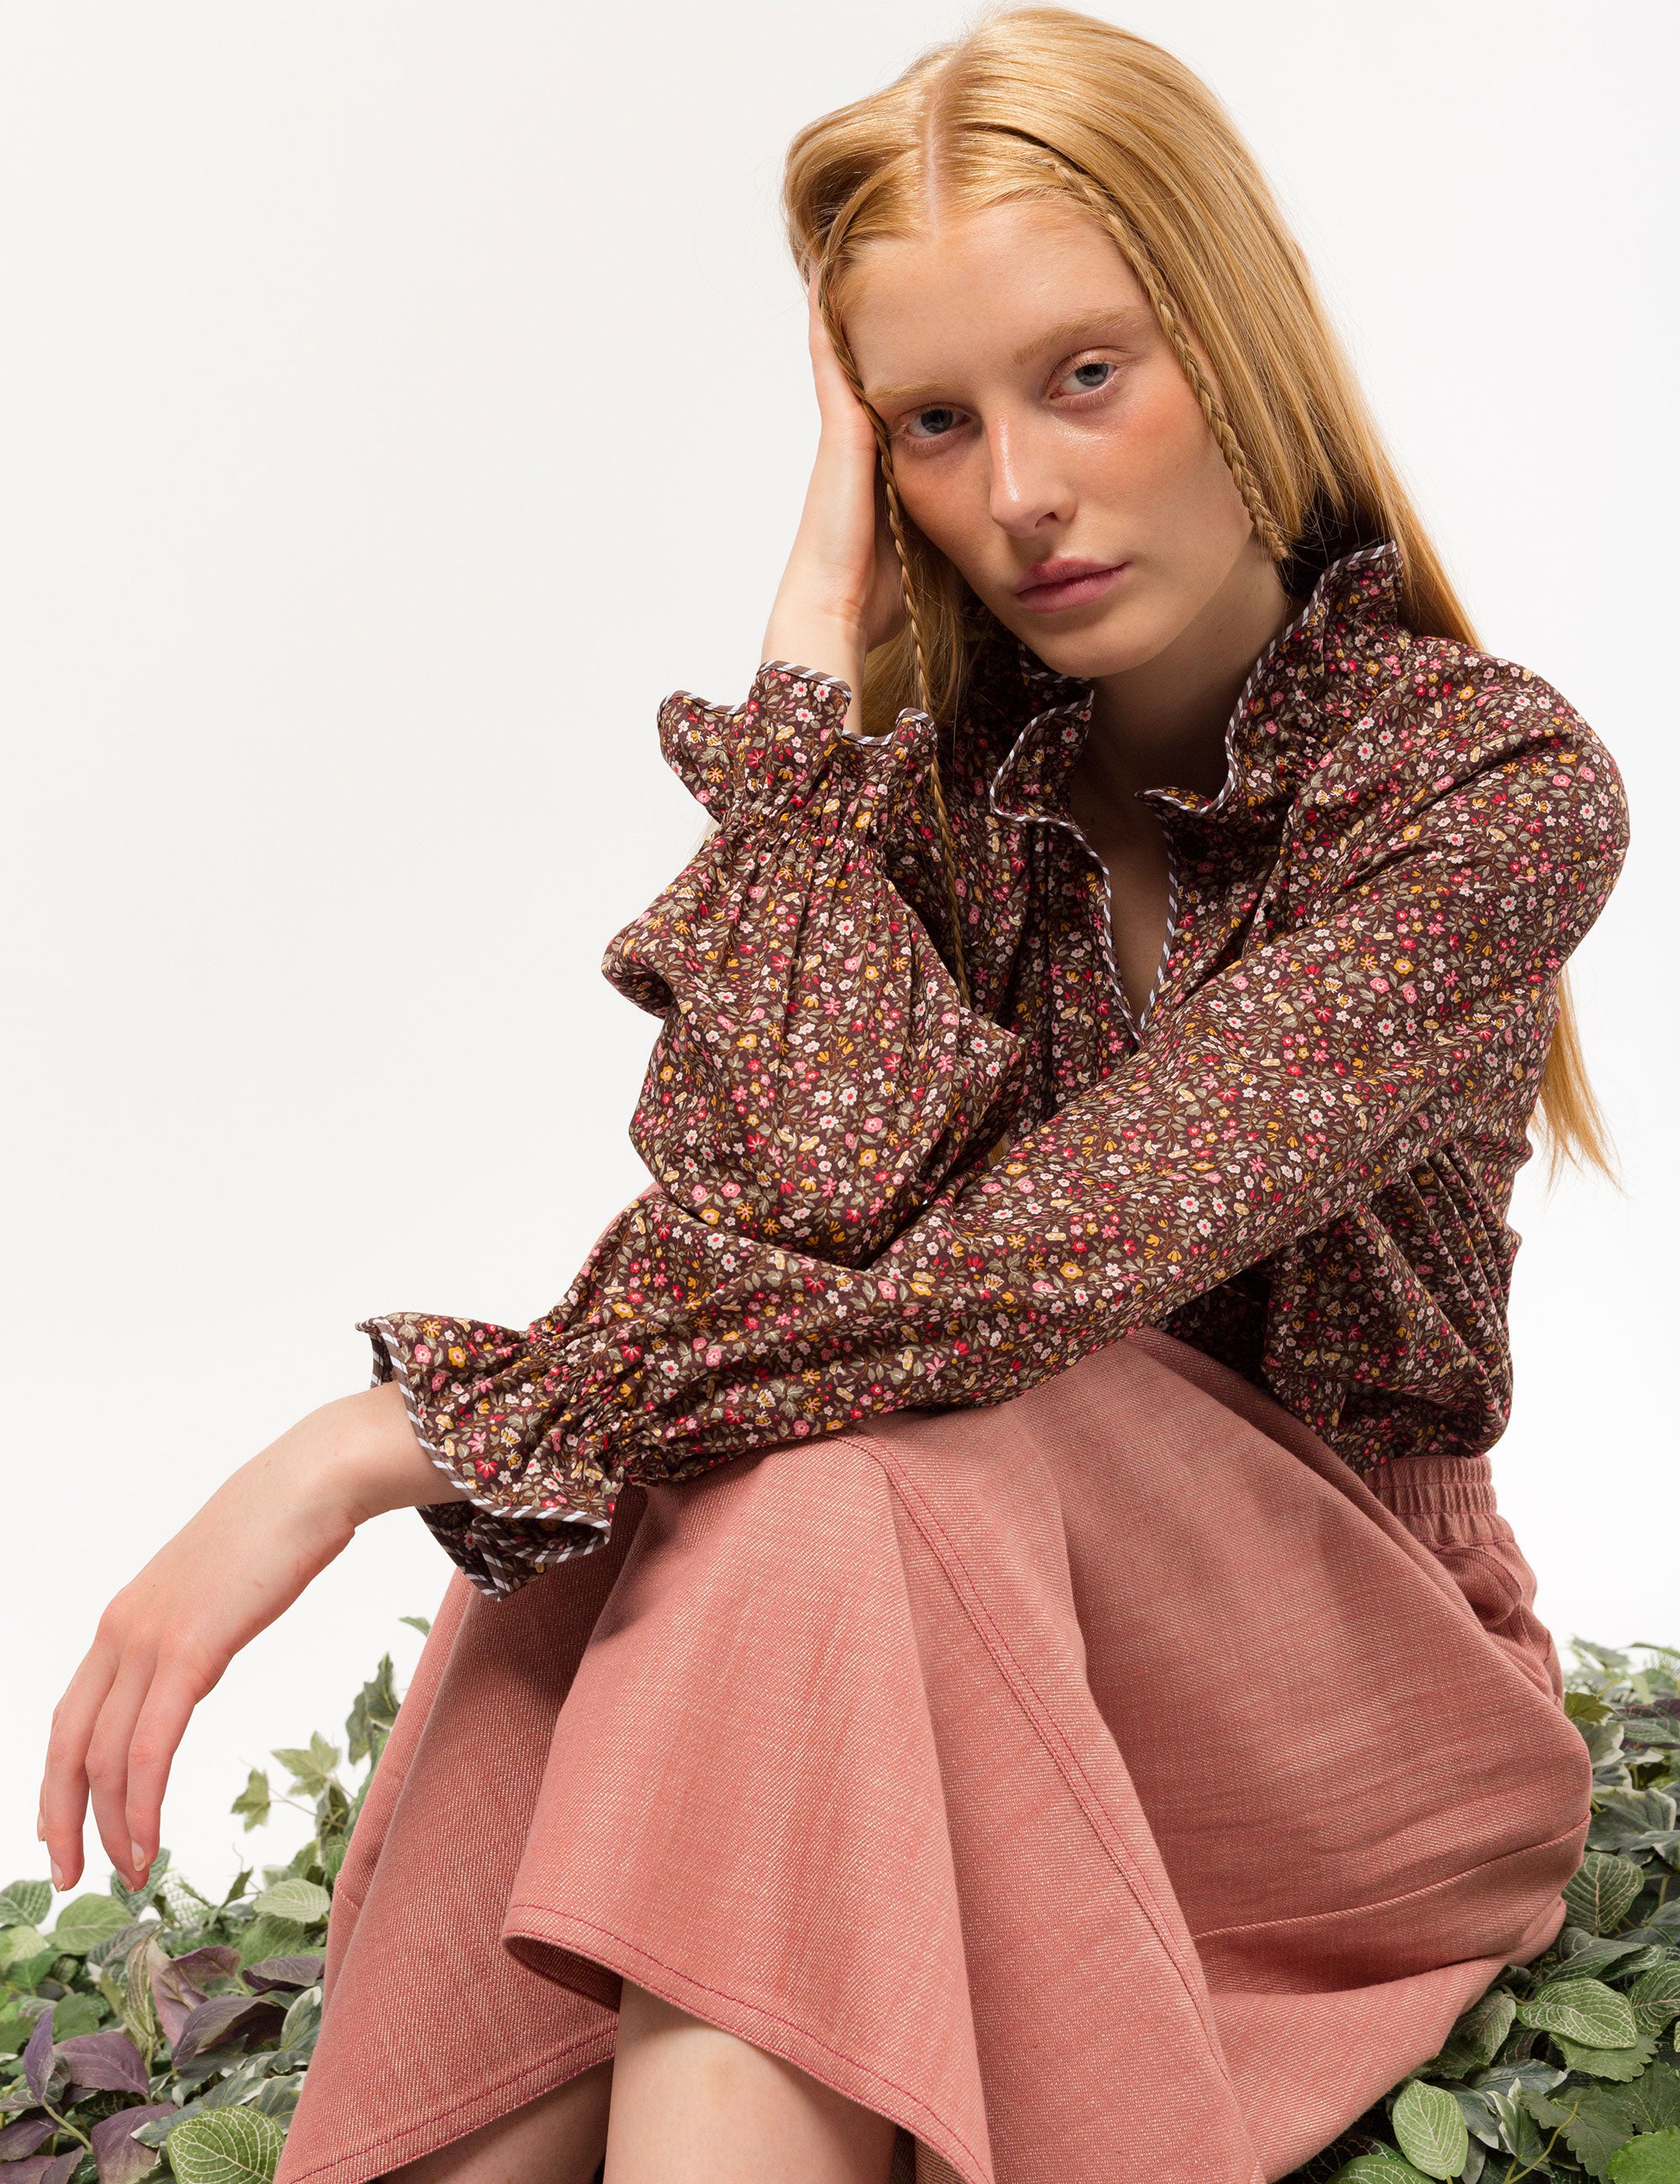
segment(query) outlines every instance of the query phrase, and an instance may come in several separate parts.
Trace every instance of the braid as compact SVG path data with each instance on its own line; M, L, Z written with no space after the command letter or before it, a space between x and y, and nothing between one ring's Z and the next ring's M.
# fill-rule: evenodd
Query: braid
M876 433L889 525L898 566L907 616L914 648L921 704L934 727L929 777L932 794L954 944L955 979L964 1007L973 1006L966 967L953 835L943 788L938 746L938 727L927 648L907 543L904 519L891 454L890 437L884 421L865 398L860 377L831 303L829 275L834 260L833 230L816 288L819 307L837 360L854 393L869 416Z
M1149 257L1116 202L1086 175L1046 147L1035 142L1032 147L1066 187L1104 226L1147 293L1246 506L1255 531L1275 565L1288 560L1291 549L1266 503L1249 461L1184 331L1176 305Z

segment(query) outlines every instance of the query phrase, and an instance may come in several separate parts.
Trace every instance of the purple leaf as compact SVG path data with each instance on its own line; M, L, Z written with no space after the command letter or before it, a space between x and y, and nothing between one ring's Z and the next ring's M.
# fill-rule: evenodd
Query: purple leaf
M237 1950L225 1945L209 1945L197 1949L173 1961L175 1971L196 1984L209 1978L233 1975L238 1968Z
M132 2092L144 2096L150 2088L144 2061L129 2035L116 2029L73 2036L58 2045L55 2055L67 2065L73 2082L94 2090Z
M160 1950L154 1950L150 1959L150 1984L159 2024L172 2051L192 2011L203 2003L207 1995L199 1981L233 1975L239 1961L235 1949L221 1945L210 1945L170 1961Z
M0 2131L0 2162L10 2162L34 2153L45 2139L57 2128L51 2118L32 2117L14 2123Z
M173 2050L192 2010L205 2000L204 1991L194 1983L190 1973L183 1973L179 1965L158 1951L150 1965L150 1985L154 2006L162 2032Z
M132 2139L131 2133L144 2124L176 2114L176 2103L166 2103L130 2108L108 2117L94 2126L90 2135L100 2184L133 2184L156 2165L160 2157L160 2149L145 2146Z
M37 2021L23 2055L24 2073L31 2092L37 2102L43 2098L53 2064L53 2020L54 2005L51 2005ZM8 2180L8 2184L30 2184L27 2179Z
M247 1983L259 1992L281 1986L301 1988L311 1986L322 1977L325 1958L320 1954L301 1954L268 1958L247 1968L244 1975Z
M203 2052L223 2043L236 2035L277 2032L284 2021L284 2012L278 2006L259 1997L231 1994L204 2000L192 2010L173 2046L173 2059L177 2068Z
M58 2157L50 2162L41 2180L41 2184L67 2184L83 2156L84 2150L78 2143L67 2153Z
M53 2159L45 2156L38 2156L7 2163L0 2166L0 2184L41 2184L47 2170L54 2166Z

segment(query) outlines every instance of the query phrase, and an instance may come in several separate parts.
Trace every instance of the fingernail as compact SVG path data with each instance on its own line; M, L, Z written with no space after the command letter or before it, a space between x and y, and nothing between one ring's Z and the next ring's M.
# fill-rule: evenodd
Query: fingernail
M132 1866L136 1876L142 1876L149 1863L148 1858L138 1842L131 1840L131 1846Z
M37 1839L44 1842L46 1839L46 1830L43 1816L38 1813L36 1827Z
M51 1875L54 1889L62 1892L65 1886L61 1869L55 1859L50 1862Z

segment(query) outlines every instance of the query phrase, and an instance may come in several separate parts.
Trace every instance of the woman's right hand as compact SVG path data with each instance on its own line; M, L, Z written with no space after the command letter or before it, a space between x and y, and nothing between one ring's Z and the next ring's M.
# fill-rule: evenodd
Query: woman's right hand
M158 1850L161 1802L171 1763L194 1707L218 1682L235 1654L283 1612L348 1543L360 1522L386 1508L464 1497L425 1456L409 1423L398 1387L390 1382L320 1406L236 1471L104 1609L91 1646L55 1710L42 1792L39 1833L48 1846L55 1887L70 1888L82 1873L82 1835L90 1795L101 1842L130 1888L141 1887Z
M887 519L874 425L845 377L817 307L815 276L808 290L809 343L821 421L817 452L793 549L772 608L762 655L844 679L854 693L846 730L854 733L860 724L862 671L868 651L895 633L905 618L902 582Z

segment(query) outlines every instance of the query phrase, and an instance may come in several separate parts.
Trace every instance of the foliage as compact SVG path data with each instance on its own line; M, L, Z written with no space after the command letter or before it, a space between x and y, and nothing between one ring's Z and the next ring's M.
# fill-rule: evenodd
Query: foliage
M286 1866L242 1872L220 1903L211 1903L159 1858L145 1888L80 1894L42 1930L53 1899L46 1880L19 1880L0 1891L0 2184L265 2184L272 2178L320 2023L326 1914L347 1845L398 1704L388 1656L356 1698L345 1729L348 1761L368 1763L353 1791L341 1779L341 1750L320 1736L275 1752L289 1785L277 1798L265 1770L255 1770L231 1808L252 1828L288 1802L311 1811L316 1832ZM1569 1918L1549 1950L1527 1967L1508 1965L1455 2025L1445 2044L1286 2184L1420 2184L1422 2179L1499 2184L1534 2177L1627 2184L1680 2184L1680 1650L1639 1643L1655 1660L1636 1669L1629 1654L1577 1639L1565 1702L1594 1758L1594 1816L1582 1866L1565 1891Z
M1508 1965L1455 2025L1445 2045L1285 2184L1419 2184L1419 2180L1458 2178L1465 2184L1506 2184L1529 2177L1608 2180L1608 2184L1680 2184L1680 1650L1638 1641L1634 1649L1656 1658L1636 1669L1629 1653L1577 1639L1571 1645L1577 1665L1566 1676L1566 1708L1586 1741L1594 1762L1593 1817L1582 1865L1564 1892L1567 1919L1549 1950L1527 1967Z
M135 2184L148 2177L187 2184L270 2184L320 2024L326 1914L352 1829L398 1709L389 1655L358 1695L346 1724L345 1752L367 1769L353 1790L341 1778L341 1750L316 1733L305 1746L275 1750L289 1786L276 1797L267 1771L255 1769L231 1808L250 1830L286 1804L310 1812L315 1832L286 1866L242 1870L223 1900L214 1903L171 1869L168 1851L160 1851L144 1888L131 1892L112 1874L107 1892L86 1892L64 1905L47 1932L53 1891L46 1880L19 1880L0 1891L0 2184Z

